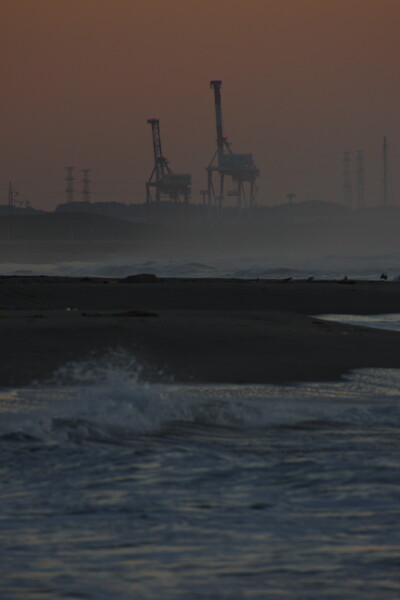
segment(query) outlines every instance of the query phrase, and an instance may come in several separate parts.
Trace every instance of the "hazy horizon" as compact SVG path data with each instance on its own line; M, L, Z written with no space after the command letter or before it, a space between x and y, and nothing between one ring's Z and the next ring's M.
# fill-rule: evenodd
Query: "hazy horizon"
M51 210L65 199L65 166L74 165L76 179L81 179L81 169L91 169L92 201L144 202L146 181L152 169L151 131L146 119L159 117L164 152L175 172L193 174L193 201L200 201L199 191L206 186L205 169L215 150L214 105L209 80L221 78L225 130L235 152L251 152L260 171L258 203L269 205L286 201L287 192L295 192L297 201L322 200L341 203L343 151L365 151L366 204L378 204L381 193L382 139L388 137L392 172L392 202L399 196L395 170L400 157L399 80L397 76L398 30L400 7L398 0L229 0L149 0L145 2L126 0L1 0L1 74L3 93L0 180L0 204L7 203L8 181L12 181L21 201L28 200L37 208ZM82 185L76 182L77 200Z

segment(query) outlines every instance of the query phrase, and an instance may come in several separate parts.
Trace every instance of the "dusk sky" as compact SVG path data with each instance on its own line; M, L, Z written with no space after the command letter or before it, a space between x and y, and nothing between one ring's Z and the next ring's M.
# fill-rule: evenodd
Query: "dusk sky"
M214 105L209 80L221 79L225 131L235 152L251 152L261 173L257 203L270 205L285 201L287 192L296 192L298 201L325 200L341 202L342 152L363 149L365 157L367 203L379 204L383 136L387 136L390 150L393 202L399 203L400 179L396 173L400 160L400 97L399 50L400 0L0 0L1 121L0 204L6 204L9 180L36 208L52 209L65 199L64 166L74 165L76 178L81 178L80 169L91 168L93 201L143 202L145 198L145 182L152 169L151 131L146 119L159 117L164 151L174 172L191 173L194 181L192 200L200 201L199 190L205 188L207 165L215 149Z

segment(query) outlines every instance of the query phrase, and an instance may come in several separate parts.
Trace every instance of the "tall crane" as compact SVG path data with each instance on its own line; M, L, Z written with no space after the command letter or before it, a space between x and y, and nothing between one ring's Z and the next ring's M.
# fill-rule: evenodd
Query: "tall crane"
M146 201L149 202L153 201L151 189L155 188L155 198L158 203L163 195L167 196L177 202L182 199L186 204L189 200L191 188L191 174L177 174L173 173L169 166L167 158L163 156L160 131L159 119L152 118L147 120L147 123L151 125L154 157L154 166L149 179L146 183Z
M214 95L217 140L217 148L207 168L208 182L208 198L209 204L214 204L220 213L224 204L224 190L225 176L229 176L236 186L236 190L229 191L227 195L236 197L239 211L246 205L250 207L254 205L255 199L255 183L260 174L259 170L255 164L253 159L252 154L239 154L232 152L230 145L223 131L223 124L221 94L222 80L212 80L209 85L213 89ZM218 196L216 193L213 180L213 173L219 174L219 183ZM249 189L246 196L244 184L248 184Z

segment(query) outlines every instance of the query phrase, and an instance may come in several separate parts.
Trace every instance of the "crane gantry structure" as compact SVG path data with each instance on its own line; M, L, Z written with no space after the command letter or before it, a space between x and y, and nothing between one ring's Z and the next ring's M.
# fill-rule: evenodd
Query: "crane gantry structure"
M223 131L223 125L221 95L222 80L211 80L210 85L214 92L215 109L217 142L217 148L207 168L208 184L207 188L208 194L208 201L210 205L214 205L220 213L224 205L224 191L225 177L229 176L236 185L236 189L228 192L228 196L235 196L237 200L237 205L239 212L244 206L253 207L255 200L255 183L260 174L259 170L255 164L253 159L252 154L239 154L232 152L230 145ZM213 179L213 173L219 174L219 183L218 194L216 194ZM245 184L248 183L248 191L246 196Z
M159 119L152 118L147 120L147 123L151 125L154 157L154 166L149 179L146 183L146 201L149 202L153 201L151 189L155 188L155 198L156 202L160 202L162 196L166 196L177 202L183 200L186 204L189 200L191 188L191 174L179 174L173 173L169 166L168 160L164 156L162 150L160 131Z

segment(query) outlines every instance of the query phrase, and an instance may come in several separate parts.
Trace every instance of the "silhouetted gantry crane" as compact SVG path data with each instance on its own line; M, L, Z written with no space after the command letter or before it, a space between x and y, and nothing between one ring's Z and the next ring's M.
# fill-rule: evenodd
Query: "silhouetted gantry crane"
M191 188L191 174L177 174L173 173L168 164L168 160L163 156L160 133L159 119L147 119L152 128L152 133L154 157L154 167L149 179L146 184L146 201L151 203L152 199L151 188L155 188L155 200L160 203L161 196L167 196L177 202L182 200L187 203L189 199Z
M214 91L216 123L217 141L217 149L212 158L210 163L207 168L208 178L208 202L215 205L220 212L224 204L224 184L225 176L231 177L236 186L236 190L229 191L228 195L237 197L237 206L240 211L245 206L253 206L255 199L255 182L260 173L253 160L252 154L241 154L233 153L228 142L226 137L223 132L223 126L221 96L221 89L222 81L218 80L214 80L210 82L210 86ZM219 183L218 196L215 192L213 177L214 172L218 173L219 177ZM249 189L246 196L244 184L249 183Z

